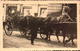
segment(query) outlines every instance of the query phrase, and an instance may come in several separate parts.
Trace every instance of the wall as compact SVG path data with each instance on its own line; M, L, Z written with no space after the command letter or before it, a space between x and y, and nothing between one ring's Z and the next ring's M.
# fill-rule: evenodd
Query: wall
M14 3L12 4L13 3L9 4L8 5L12 6L16 5L17 7L17 11L20 11L23 16L23 8L29 6L31 7L30 11L31 9L31 15L34 16L34 13L38 13L38 17L40 17L40 10L41 12L40 8L47 8L47 12L48 11L46 14L53 12L59 12L61 10L62 6L62 4L58 4L46 3L31 3L25 4L27 3L23 4L25 3L22 4L22 3L17 4L19 3ZM6 4L7 5L6 3L3 8L4 10L4 17L6 17L6 6L7 8ZM47 15L46 16L47 18Z

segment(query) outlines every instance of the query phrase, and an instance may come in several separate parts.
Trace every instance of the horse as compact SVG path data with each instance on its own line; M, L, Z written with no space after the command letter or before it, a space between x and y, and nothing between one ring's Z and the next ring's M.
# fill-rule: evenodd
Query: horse
M37 32L39 29L40 28L40 31L43 31L44 34L46 34L46 37L47 39L50 40L50 34L52 34L54 29L56 32L55 34L56 34L56 35L58 42L60 42L58 34L59 35L60 31L62 31L62 36L63 36L63 42L65 44L71 40L73 41L74 38L73 38L73 36L72 36L73 34L72 34L72 31L73 33L77 31L74 31L74 30L76 30L76 28L74 30L73 29L72 30L70 29L70 31L67 31L68 29L67 28L73 28L71 26L75 24L70 24L68 23L67 25L66 23L63 23L62 18L61 17L48 17L48 18L45 18L43 19L43 18L33 17L33 16L27 16L29 19L27 19L28 23L26 22L28 26L27 26L31 31L30 31L30 34L31 34L31 43L33 45L34 44L34 41L36 39L36 36L37 36ZM68 35L70 34L69 40L65 40L66 34ZM76 25L74 27L76 27ZM61 21L61 22L60 21ZM74 32L73 32L74 31ZM41 33L41 32L40 32ZM76 34L76 33L75 33ZM72 37L71 36L72 36Z
M66 44L67 43L70 41L72 41L72 45L74 45L73 39L74 40L76 37L77 39L77 23L72 21L72 19L66 19L66 22L65 20L64 22L65 19L61 18L63 19L59 18L58 20L60 21L52 28L56 27L56 32L57 30L56 35L59 42L58 34L61 29L62 31L63 41L64 47ZM69 36L68 39L69 40L65 40L66 35L67 36ZM56 18L58 18L57 16ZM54 23L53 24L54 26Z
M50 40L50 36L53 32L53 30L56 30L56 36L59 43L60 41L58 37L59 30L57 29L58 25L57 25L60 18L61 17L55 17L57 18L53 17L48 17L42 20L44 21L42 21L43 23L40 27L40 29L41 33L46 34L46 38L44 39ZM56 28L56 26L57 26L57 27Z
M54 29L55 31L56 29L56 34L55 32L58 42L60 42L58 34L59 36L60 32L61 31L62 31L63 41L64 47L65 45L65 44L69 42L71 39L72 43L73 44L74 44L73 40L77 37L76 33L77 35L76 31L77 33L77 27L76 23L74 23L73 24L72 19L66 19L66 22L65 19L60 16L61 17L51 17L47 19L46 18L45 24L47 21L46 27L47 25L46 30L48 30L48 34L46 36L48 37L46 38L50 40L50 35ZM69 40L65 40L66 35L67 36L69 36L68 39ZM69 29L68 30L68 28L69 28Z

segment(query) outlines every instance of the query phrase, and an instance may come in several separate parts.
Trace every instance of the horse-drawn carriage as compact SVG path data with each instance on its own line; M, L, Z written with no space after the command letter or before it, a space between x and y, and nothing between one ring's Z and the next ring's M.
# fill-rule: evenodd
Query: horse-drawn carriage
M51 18L39 18L39 17L33 17L33 16L25 16L24 18L23 16L19 16L19 15L13 16L12 18L8 18L7 21L3 23L4 28L6 35L9 35L9 36L12 35L12 32L15 30L15 28L18 29L21 32L21 34L23 34L24 36L26 36L26 37L29 36L31 32L30 31L31 31L31 28L33 28L33 27L37 28L37 33L39 33L42 39L44 39L47 38L48 39L49 38L50 41L50 36L54 31L57 31L55 33L56 34L57 38L60 43L59 38L58 37L60 33L61 30L63 32L61 36L63 36L63 42L65 42L65 38L66 36L69 36L69 40L66 40L67 43L68 41L72 40L72 43L75 36L77 36L77 23L76 22L71 22L69 21L69 22L60 22L61 21L54 18L53 20L51 20L52 19L52 17ZM48 20L50 20L49 22ZM56 22L55 20L57 20ZM64 43L65 44L65 43Z
M77 34L77 23L73 21L69 18L69 20L65 15L64 17L62 16L57 17L51 16L46 17L48 18L44 18L32 16L27 16L23 17L25 16L20 16L19 14L15 13L14 15L10 15L6 17L6 19L7 17L6 22L3 23L3 25L6 35L12 35L12 32L15 30L17 30L21 32L21 34L22 34L27 37L28 36L31 34L32 36L32 31L35 35L34 31L40 34L41 38L44 39L49 39L50 41L50 35L54 33L55 33L56 37L57 35L58 42L59 40L58 35L59 37L60 31L62 31L61 34L62 32L61 36L63 36L63 41L64 45L66 41L67 42L71 40L72 40L72 43L75 36L76 38ZM66 40L65 42L65 37L68 36L69 36L69 40ZM57 14L58 13L54 14L57 15Z

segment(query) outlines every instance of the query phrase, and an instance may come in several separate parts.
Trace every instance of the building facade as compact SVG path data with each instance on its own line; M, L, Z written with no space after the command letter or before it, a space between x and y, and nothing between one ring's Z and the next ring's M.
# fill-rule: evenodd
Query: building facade
M13 4L9 3L11 4L4 3L3 6L3 12L4 10L3 16L3 20L6 20L4 19L8 16L6 15L10 16L10 15L15 13L15 12L19 13L19 15L25 16L29 14L30 12L30 15L35 16L35 13L39 14L38 15L38 17L45 17L43 18L47 17L47 15L52 13L52 16L55 17L60 16L62 13L62 9L64 4L60 4L56 3L58 4L54 3L56 4L52 3L37 3L27 4L17 3ZM76 18L74 17L78 17L76 16L77 14L77 8L76 4L68 4L67 7L68 5L71 9L71 12L69 13L71 17Z
M21 15L26 16L28 13L29 11L30 13L33 17L36 12L38 15L38 17L47 17L47 14L53 12L60 12L62 8L62 4L48 4L50 3L42 4L37 3L33 4L16 4L18 3L14 4L8 4L4 3L3 6L4 13L3 17L5 18L6 16L11 14L15 12L19 12L20 14Z

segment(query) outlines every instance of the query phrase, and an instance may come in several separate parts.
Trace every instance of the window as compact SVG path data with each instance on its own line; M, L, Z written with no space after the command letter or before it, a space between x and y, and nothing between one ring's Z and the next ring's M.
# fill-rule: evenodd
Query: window
M6 15L10 16L14 15L17 11L17 6L7 6L6 13Z
M40 17L47 17L47 8L41 8L40 11Z

